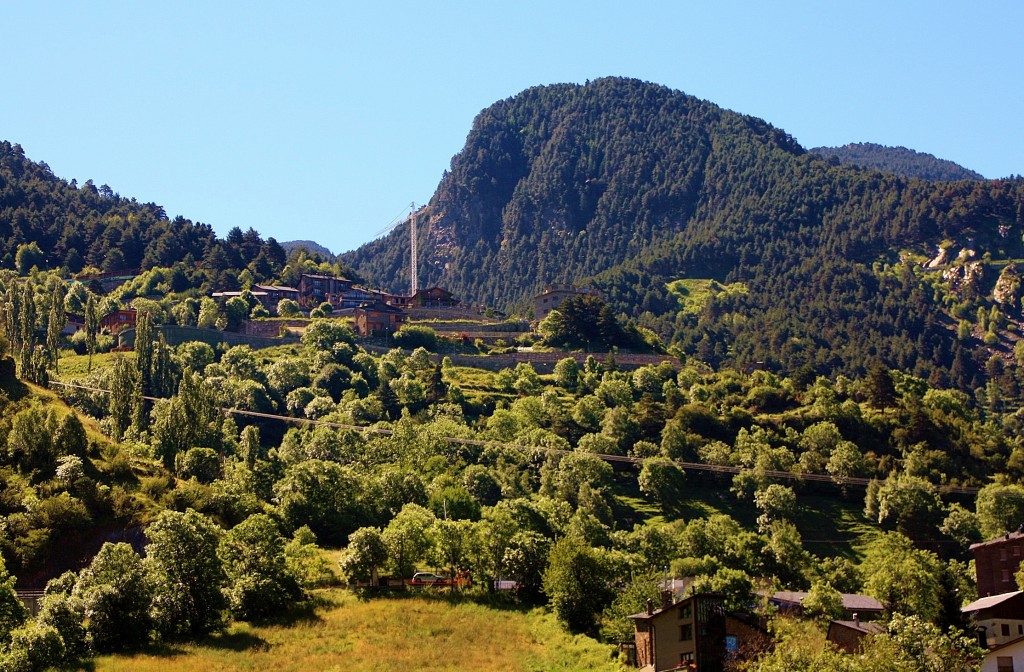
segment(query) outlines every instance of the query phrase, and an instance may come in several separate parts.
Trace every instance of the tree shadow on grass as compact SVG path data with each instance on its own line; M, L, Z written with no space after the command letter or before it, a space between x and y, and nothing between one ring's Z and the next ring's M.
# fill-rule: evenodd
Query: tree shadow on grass
M248 651L252 650L261 651L269 649L271 645L265 640L252 632L232 632L228 633L221 633L212 635L201 641L202 645L209 648L237 652Z
M288 627L297 625L315 623L324 620L317 612L318 609L336 607L337 602L324 595L314 593L309 595L304 601L293 604L283 611L266 618L251 620L251 624L261 626L277 626Z

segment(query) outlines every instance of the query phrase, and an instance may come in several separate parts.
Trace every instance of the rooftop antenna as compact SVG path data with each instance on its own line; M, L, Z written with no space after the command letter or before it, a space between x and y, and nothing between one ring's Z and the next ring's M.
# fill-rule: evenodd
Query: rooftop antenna
M417 228L415 213L415 201L410 204L410 214L409 218L410 222L411 240L411 290L410 295L414 296L418 289L418 251Z

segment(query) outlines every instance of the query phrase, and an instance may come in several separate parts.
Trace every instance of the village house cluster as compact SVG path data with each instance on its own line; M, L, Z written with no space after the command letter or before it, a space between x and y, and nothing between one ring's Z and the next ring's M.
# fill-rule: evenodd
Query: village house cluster
M729 660L751 660L772 645L764 621L747 612L726 611L722 597L716 594L698 594L683 598L690 582L684 579L665 582L660 606L649 602L646 611L630 616L634 623L635 662L642 672L678 670L722 671ZM1024 529L989 541L972 545L970 550L974 553L979 599L962 607L980 644L986 651L981 668L983 672L1024 672L1024 591L1018 590L1014 577L1024 559ZM886 631L879 621L884 612L884 605L870 595L842 594L843 618L830 621L826 639L850 655L859 652L865 638ZM804 613L802 604L808 592L780 591L773 593L761 593L760 597L780 612L799 617Z
M302 308L308 311L326 303L331 306L333 316L352 318L356 331L361 335L392 333L404 324L413 309L456 309L460 302L446 289L439 287L422 288L410 295L401 295L359 287L351 280L341 277L317 274L302 274L297 287L255 284L248 290L272 315L276 314L278 303L284 299L293 300ZM241 291L223 291L212 293L213 298L220 301L241 295Z

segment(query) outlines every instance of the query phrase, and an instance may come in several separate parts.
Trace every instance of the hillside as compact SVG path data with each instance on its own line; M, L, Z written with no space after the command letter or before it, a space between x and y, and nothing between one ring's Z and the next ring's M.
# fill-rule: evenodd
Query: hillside
M282 248L289 254L296 250L304 248L309 253L319 255L324 261L334 261L335 255L327 248L320 244L310 240L295 240L293 241L287 241L280 243Z
M219 239L209 225L179 217L169 219L161 206L121 196L107 185L96 187L90 179L83 184L58 178L46 163L30 160L19 145L0 140L0 269L17 269L22 276L35 265L44 270L65 267L73 274L88 266L110 272L159 267L177 267L176 291L191 286L237 288L239 273L247 268L258 281L281 271L287 259L286 251L272 238L265 240L254 229L233 228L224 239Z
M981 174L948 160L940 159L930 154L919 152L903 147L889 147L872 143L853 143L838 147L821 147L813 148L809 151L824 158L835 157L841 163L888 172L905 177L936 181L979 180L985 179Z
M706 362L746 367L760 363L789 372L808 364L821 373L863 373L874 358L941 383L972 389L985 383L984 365L994 352L1008 353L1014 340L996 329L996 350L982 345L983 328L958 341L957 322L994 307L1011 320L1019 316L1018 299L997 306L991 293L1002 267L993 266L964 286L962 265L987 257L1001 263L1021 257L1021 232L1024 227L1024 182L1014 181L932 183L841 165L808 153L782 129L667 88L634 80L607 78L584 84L535 87L483 110L428 205L420 211L421 284L441 284L467 300L524 311L528 298L547 282L593 279L615 307ZM407 280L407 227L342 257L372 284L399 287ZM683 303L670 284L683 279L737 283L735 292L718 294L699 312L679 311ZM947 276L927 275L921 268L942 244L964 254Z

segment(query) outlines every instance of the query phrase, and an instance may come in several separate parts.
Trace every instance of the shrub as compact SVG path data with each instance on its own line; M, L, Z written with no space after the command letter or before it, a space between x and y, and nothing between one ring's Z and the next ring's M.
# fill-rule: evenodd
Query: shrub
M218 453L212 449L203 447L193 447L183 454L176 455L176 470L182 479L194 478L202 483L210 483L220 475L220 465Z
M404 325L394 333L393 338L395 343L400 347L407 349L413 349L421 347L436 353L438 346L438 338L436 333L432 328L418 325Z

